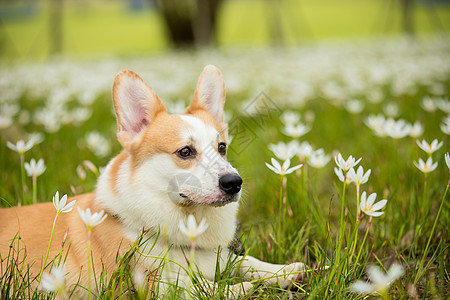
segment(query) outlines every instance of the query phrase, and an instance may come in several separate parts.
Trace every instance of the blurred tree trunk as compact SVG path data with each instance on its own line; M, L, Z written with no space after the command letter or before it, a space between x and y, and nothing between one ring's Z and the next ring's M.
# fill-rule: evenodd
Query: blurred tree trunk
M215 35L218 13L221 7L223 0L158 0L158 6L161 12L167 28L169 37L175 47L198 46L202 47L211 45L215 40Z
M269 12L268 17L269 21L267 22L269 26L269 38L272 46L283 46L285 42L283 31L282 24L283 17L281 12L282 2L281 0L268 0L268 10Z
M49 46L50 55L58 54L62 52L63 44L62 16L63 14L63 0L49 0L49 30L50 48Z
M411 36L415 36L414 15L414 0L401 0L402 21L403 27L403 31L407 34Z

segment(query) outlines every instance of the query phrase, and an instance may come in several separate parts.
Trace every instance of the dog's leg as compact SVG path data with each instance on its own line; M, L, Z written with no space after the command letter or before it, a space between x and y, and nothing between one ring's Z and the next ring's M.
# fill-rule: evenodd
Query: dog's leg
M241 257L239 268L239 272L246 280L250 280L259 279L263 280L264 284L269 285L277 284L284 288L288 287L292 282L302 277L302 273L305 269L305 264L297 262L286 265L278 264L273 264L261 261L253 257L249 256Z

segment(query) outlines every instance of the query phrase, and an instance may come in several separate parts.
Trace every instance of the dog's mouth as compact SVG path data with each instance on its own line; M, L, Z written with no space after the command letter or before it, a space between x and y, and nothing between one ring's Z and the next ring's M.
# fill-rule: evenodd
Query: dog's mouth
M226 195L216 200L211 202L207 201L203 201L201 202L193 200L191 197L183 193L179 193L179 196L185 200L180 203L183 206L202 205L206 205L214 207L222 207L228 204L238 201L238 199L237 195Z

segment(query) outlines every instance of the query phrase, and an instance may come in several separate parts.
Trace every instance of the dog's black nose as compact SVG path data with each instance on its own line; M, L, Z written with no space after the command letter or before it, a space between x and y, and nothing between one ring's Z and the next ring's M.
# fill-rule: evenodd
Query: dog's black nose
M230 174L226 174L220 177L219 180L219 186L221 190L230 195L238 193L241 189L242 182L243 182L242 178L238 175L234 173Z

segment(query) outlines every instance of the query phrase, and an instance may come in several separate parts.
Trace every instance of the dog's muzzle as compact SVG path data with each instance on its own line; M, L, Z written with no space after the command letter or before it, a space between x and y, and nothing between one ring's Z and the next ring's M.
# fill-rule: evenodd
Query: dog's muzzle
M229 195L233 195L238 193L241 189L242 184L243 180L242 179L238 174L234 173L229 173L231 174L226 174L221 176L219 179L219 185L220 189L226 194Z

